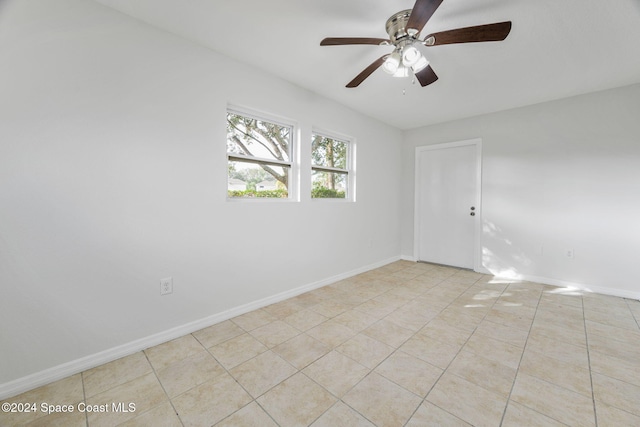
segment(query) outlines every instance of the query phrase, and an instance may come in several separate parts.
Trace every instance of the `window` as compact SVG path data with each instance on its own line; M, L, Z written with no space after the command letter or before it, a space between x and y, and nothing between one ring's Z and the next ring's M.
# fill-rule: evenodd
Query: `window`
M342 199L351 198L350 189L350 178L349 174L350 164L350 142L341 140L314 132L312 136L312 189L311 194L312 198L327 198Z
M280 124L234 111L228 110L227 115L227 146L228 168L228 198L288 198L290 194L290 187L292 167L293 126Z

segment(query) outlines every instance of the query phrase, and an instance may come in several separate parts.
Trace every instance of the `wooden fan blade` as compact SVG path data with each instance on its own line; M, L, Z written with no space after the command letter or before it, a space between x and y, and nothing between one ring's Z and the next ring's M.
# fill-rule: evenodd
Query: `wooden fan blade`
M498 41L504 40L510 32L512 25L511 21L462 28L440 32L428 35L425 39L425 45L429 46L449 44L477 42Z
M423 87L435 82L439 78L435 73L430 65L429 65L422 70L414 74L416 78L420 83L422 87Z
M377 69L383 64L385 60L388 55L384 55L378 59L371 64L366 68L357 76L350 82L345 86L348 88L353 88L358 86Z
M354 37L350 38L326 38L321 41L320 46L326 46L349 45L386 45L390 44L390 41L386 39L376 38L363 38Z
M406 25L406 29L413 29L420 32L428 21L439 7L443 0L417 0L413 8L410 16Z

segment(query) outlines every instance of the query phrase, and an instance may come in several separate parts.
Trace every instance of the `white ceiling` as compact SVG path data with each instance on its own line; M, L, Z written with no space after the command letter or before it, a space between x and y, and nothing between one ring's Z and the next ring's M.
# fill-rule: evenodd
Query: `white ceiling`
M423 30L422 34L475 25L511 20L514 26L506 41L430 47L423 50L440 79L425 89L410 79L392 78L379 69L356 89L345 88L345 84L381 55L391 51L390 47L372 46L340 46L320 47L319 42L325 37L387 37L384 26L388 17L401 10L413 8L414 0L188 0L96 0L148 23L204 45L223 54L254 66L257 73L268 72L401 129L407 129L640 82L640 0L445 0Z

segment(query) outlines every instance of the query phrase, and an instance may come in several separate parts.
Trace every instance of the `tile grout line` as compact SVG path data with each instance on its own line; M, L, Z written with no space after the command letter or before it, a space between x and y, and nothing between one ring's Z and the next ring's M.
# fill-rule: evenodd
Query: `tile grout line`
M284 379L274 386L270 388L263 393L259 396L254 398L252 394L240 383L226 367L219 362L211 352L209 352L209 349L205 349L220 365L234 380L253 400L237 410L231 413L224 418L215 423L217 424L221 422L230 417L241 410L248 405L254 402L273 420L276 425L281 426L273 417L258 401L260 397L266 394L271 390L290 378L299 373L303 375L310 380L336 398L338 402L342 399L332 393L323 386L319 384L312 378L301 371L335 349L335 346L328 352L324 354L317 359L311 362L300 369L293 365L279 354L272 349L278 346L277 345L273 347L269 348L256 337L251 334L251 330L252 331L260 327L249 330L247 330L241 326L236 324L237 326L241 328L244 332L260 342L268 349L260 354L254 356L243 363L245 363L256 358L261 355L271 350L276 356L280 358L286 363L296 369L296 372ZM299 334L284 341L278 345L283 344L304 334L308 336L313 339L316 339L311 336L306 334L306 331L302 331L298 328L292 325L288 325L301 332ZM331 320L337 316L334 316L323 321L317 325L313 326L315 327L325 323ZM323 415L335 405L336 404L332 405L325 411L316 418L313 422L314 422ZM287 324L288 324L285 320L274 315L275 319L269 323L280 320ZM302 306L300 311L307 309L311 309L313 307L302 308ZM334 298L329 298L323 301L331 300ZM229 340L223 341L225 342ZM212 346L212 348L216 346Z
M277 345L272 348L269 348L250 332L262 326L248 330L234 322L232 318L228 320L232 321L238 327L243 330L243 334L247 334L252 337L265 346L267 350L259 354L254 356L240 364L248 362L269 351L273 351L276 356L280 358L286 363L296 369L296 372L284 379L274 386L267 390L259 396L254 398L254 397L233 375L209 350L208 348L204 348L219 364L232 379L251 397L251 401L237 410L229 414L225 417L217 422L215 423L217 424L232 416L250 404L254 402L273 420L276 425L281 426L266 409L258 402L258 398L264 395L277 386L295 375L299 373L315 383L324 390L333 395L331 392L311 378L306 375L302 370L316 361L317 359L311 362L300 370L272 349L278 346ZM278 345L285 343L304 334L314 339L314 337L306 334L306 331L302 331L298 328L287 323L284 319L267 312L267 313L275 318L268 323L280 320L292 327L300 332L299 334L284 341ZM327 322L334 318L328 318L313 327L318 326ZM217 344L217 346L236 337L234 337ZM322 357L336 349L334 348L320 357ZM312 307L302 308L300 311L306 309L311 309ZM326 298L323 302L331 299L333 298ZM333 405L326 410L328 411L333 406ZM325 413L323 412L319 417ZM214 346L210 347L211 348L216 347Z
M184 423L180 415L174 405L172 398L168 394L162 382L159 377L156 369L149 359L145 348L142 352L151 368L154 375L159 384L168 400L168 401L172 408L175 414L182 425L184 427ZM155 407L153 407L146 411L141 414L137 414L135 418L141 415L150 411Z
M511 401L511 396L515 387L516 382L518 377L519 371L528 343L530 335L534 325L536 316L538 312L540 302L544 293L544 287L538 298L538 301L535 308L535 312L532 319L527 335L518 364L509 393L507 399L506 405L501 418L499 426L503 425L507 410Z
M87 400L85 384L85 377L84 372L87 372L85 371L81 372L80 373L81 378L83 393L83 401L86 406ZM88 413L85 411L84 415L86 427L89 427Z
M437 315L431 319L424 325L413 333L410 337L405 340L399 345L386 357L373 368L371 368L369 372L366 376L351 387L344 395L348 394L351 390L355 388L358 384L374 372L376 368L382 364L394 354L399 351L401 346L417 335L418 335L419 331L429 324ZM378 374L387 380L407 391L417 396L421 400L414 411L410 414L405 424L409 422L422 405L430 391L440 379L444 373L446 368L440 375L431 388L426 394L424 398L418 395L407 389L403 386L381 374ZM373 423L373 421L344 401L340 398L341 402L369 421ZM451 276L443 278L437 283L432 286L426 291L420 294L421 296L425 294L430 290L438 286L448 278L451 277ZM378 319L374 324L386 318L392 313L410 303L408 302L398 307L392 312L383 317ZM452 304L459 296L455 298L448 304L440 310L439 314ZM410 279L405 280L405 282L421 275L421 274ZM473 285L472 283L467 289L467 290L475 284L475 281ZM374 337L369 337L377 341ZM347 357L351 359L348 355L343 355ZM395 284L395 286L399 286L399 284ZM437 366L431 365L437 368ZM358 362L354 360L357 364ZM398 325L396 326L403 327ZM450 415L454 416L453 414Z
M509 287L513 283L509 282L505 287L498 298L495 299L495 300L489 309L485 314L482 319L478 324L478 325L483 322L486 318L491 309L494 307L500 298ZM470 338L475 334L477 330L477 326L476 326L465 343L460 349L456 355L457 356L461 352L463 347L467 344ZM505 404L505 407L503 411L503 415L502 417L503 419L505 413L508 406L510 394ZM444 372L443 370L443 375L448 370L455 357L454 357L445 370ZM482 386L478 386L480 387L484 389L486 389ZM477 281L473 284L475 285L478 281ZM513 382L515 383L515 376ZM502 423L502 418L500 423L501 425ZM456 375L453 372L452 375ZM523 354L524 352L524 347L523 349ZM467 379L461 378L465 380ZM516 374L517 376L517 371ZM435 388L435 383L434 386ZM426 401L426 396L425 399Z
M640 330L640 316L636 316L636 315L630 305L630 301L640 301L638 300L632 300L625 298L624 299L625 303L627 306L627 307L631 313L633 319L635 320L636 324Z
M565 386L557 384L544 378L540 378L534 375L527 374L541 381L549 384L563 389L566 391L586 397L586 395L574 390L565 387ZM548 414L539 411L526 405L522 404L522 405L535 412L553 420L564 424L563 422L555 418ZM591 377L590 363L589 365L589 372ZM568 343L566 344L574 346L574 344ZM586 339L586 328L585 330L585 341ZM557 340L554 338L548 338L552 340ZM585 350L589 351L585 346ZM592 388L592 396L593 394L593 386ZM536 307L536 314L538 310Z
M357 383L352 386L345 394L346 395L351 390L357 386L361 381L375 371L375 369L387 360L394 354L399 351L400 351L400 347L416 335L417 335L420 330L429 323L432 319L416 331L409 337L397 346L395 348L390 354L381 361L373 368L371 368L368 374L361 380ZM383 317L378 319L374 324L379 322L387 317L392 313L409 304L408 302L396 308L395 310ZM354 408L353 408L341 399L342 402L365 418L373 423L373 421L368 419L364 414L362 414ZM385 377L384 375L378 374L389 381L406 390L405 386L398 384L394 381ZM407 421L408 422L421 405L423 399L421 399L421 403L419 404L414 412L412 412ZM442 280L430 288L431 289L437 286L446 279L442 279ZM415 278L420 276L420 274L412 278L406 280L402 283L405 283L409 280L415 279ZM419 295L424 295L427 291L426 291ZM377 341L374 337L369 337ZM415 394L409 390L407 390L409 392ZM393 322L390 322L395 325L397 325ZM348 358L350 356L344 355ZM396 326L403 327L398 325Z
M230 370L225 367L209 350L217 345L221 344L237 337L233 337L219 343L207 349L195 336L193 337L202 345L205 350L218 364L224 370L226 374L230 376L238 386L242 388L248 396L250 396L252 400L238 409L232 412L223 418L219 420L211 426L214 426L232 416L247 406L254 402L264 410L261 406L249 391L231 374ZM182 395L200 386L202 384L199 384L188 390L180 394ZM240 326L236 325L237 326L244 331L244 333L248 334L253 337L250 333ZM244 363L257 357L261 354L266 353L264 352L254 356L246 361L242 363ZM264 412L271 418L271 414L270 414L265 410ZM277 422L275 423L280 425ZM241 334L237 336L241 336ZM236 365L239 366L241 365Z
M473 334L477 331L477 325L467 339L464 344L461 345L459 350L439 376L427 393L418 406L412 413L405 424L406 425L425 402L430 393L447 371L453 362L460 353ZM477 284L480 279L479 277L475 282L470 285L467 289L455 298L446 306L440 311L440 313L450 306L462 295L471 288ZM431 402L428 402L431 404L466 423L466 421L435 404ZM478 324L480 324L485 318L490 310L489 308ZM498 296L491 306L492 309L499 298ZM431 321L431 319L422 329L427 326ZM446 280L444 278L438 285ZM412 337L416 335L420 331L417 331ZM504 293L504 289L501 294Z
M316 381L301 370L300 372L312 381L325 390L330 394L336 397L338 401L342 403L365 419L373 423L369 418L343 400L343 397L346 395L365 379L373 373L375 369L390 357L398 351L401 346L413 337L418 334L421 329L429 323L432 319L431 319L422 327L415 332L398 346L386 357L381 361L373 368L369 368L365 366L369 371L365 376L345 392L342 397L337 396ZM361 365L361 363L355 360L349 356L340 352L337 348L338 347L348 341L354 337L351 337L338 345L333 347L327 354L332 351L336 351L345 357L346 357ZM378 374L387 380L407 391L415 395L412 391L408 390L402 385L398 384L394 381L387 378L384 375ZM377 321L374 324L384 319L389 315L409 303L408 302L398 307L390 313L382 317L379 317ZM421 403L419 404L414 412L412 412L407 421L408 422L415 413L420 407L425 400L416 394L416 397L421 398ZM369 301L373 300L377 297L391 291L394 288L387 290L380 294L363 302L363 304ZM314 422L321 417L332 408L336 404L334 403L321 414L312 422ZM429 290L434 288L446 280L448 277L446 278L442 278L442 280L433 286L429 288ZM401 286L401 284L397 283L393 283L393 288ZM455 299L446 306L439 312L441 312L447 307L451 305ZM361 331L353 331L357 334L353 336L355 336L363 332ZM370 336L370 338L376 341L380 342L380 341ZM475 284L475 281L473 285L472 283L467 289L467 290ZM334 319L337 315L332 318L327 319L327 321ZM411 280L411 279L405 279L404 282ZM419 276L422 274L420 274L412 278L412 279ZM393 273L385 275L388 276L393 274ZM429 291L425 291L422 295ZM310 365L315 362L313 362L308 365ZM357 306L353 308L354 310ZM366 314L368 313L360 312ZM387 345L389 344L383 343Z
M79 373L81 376L83 389L84 403L86 404L88 398L93 398L114 389L131 383L149 374L153 373L155 377L167 398L173 408L173 404L156 372L155 368L148 357L145 349L127 356L115 360ZM122 383L116 384L87 398L86 394L85 381L84 375L87 371L101 367L125 358L132 356L141 352L151 369L151 372L141 374ZM161 405L159 404L141 413L137 414L133 417L118 424L119 425L130 421L140 416L149 412L159 406ZM90 426L88 416L92 411L85 411L87 426ZM179 419L181 423L184 426L181 419Z
M544 294L544 288L543 288L538 298L538 302L536 305L536 310L531 321L531 326L529 326L529 331L527 334L527 338L523 347L522 348L522 353L520 356L520 360L518 363L518 367L516 370L516 374L513 379L513 383L509 392L509 396L507 399L507 406L504 411L500 425L504 422L504 418L507 414L507 410L511 401L511 396L515 387L518 376L520 372L520 366L529 342L529 338L534 324L540 308L540 303ZM537 410L526 405L522 405L527 408L537 413L560 423L563 423L559 420L557 420L547 414L542 413ZM542 381L549 382L543 379L542 379Z
M588 365L589 369L589 376L591 391L591 395L593 407L594 415L594 421L595 427L598 427L597 407L596 403L594 386L593 381L593 374L591 362L591 358L589 346L589 335L587 332L587 320L585 314L584 299L581 295L582 307L582 313L584 328L586 348Z
M314 379L302 371L317 361L334 351L363 366L361 363L344 354L337 350L337 348L362 332L363 331L356 331L345 325L343 325L355 332L353 336L333 347L326 353L321 356L317 359L311 362L297 372L301 374L328 393L332 396L336 398L336 402L335 402L308 424L310 425L314 423L328 412L339 402L343 404L367 420L373 423L373 421L368 418L357 410L343 401L342 397L348 393L365 378L371 374L374 370L367 367L364 367L370 370L362 379L355 384L341 396L336 395ZM332 317L329 317L324 314L313 311L328 318L314 327L316 327L332 320L344 313L344 311ZM366 300L350 309L351 310L355 310L360 305L375 299L375 297ZM376 297L383 294L389 291L386 291L376 296ZM313 305L307 309L313 310ZM302 331L301 334L306 334L306 331ZM380 317L374 324L381 320ZM365 315L369 313L359 312ZM330 298L324 301L331 300L334 298ZM313 336L307 335L314 339L316 339ZM266 409L263 408L267 413ZM267 390L264 394L268 392Z
M364 367L370 370L365 376L344 392L342 396L337 396L320 384L314 379L310 377L305 373L300 370L302 374L332 395L337 398L337 402L332 405L328 408L314 420L311 424L316 421L320 418L332 408L335 404L339 402L343 404L361 416L368 421L375 425L373 421L356 409L343 400L344 395L345 396L359 384L370 375L372 374L377 367L398 351L400 346L402 345L417 333L417 330L412 336L408 338L404 341L397 347L386 357L381 361L373 368L369 368L363 365L348 355L342 353L336 348L353 338L352 337L339 344L338 346L334 346L329 352L322 356L323 357L330 353L331 351L335 351L347 358ZM410 302L408 302L398 307L390 313L382 317L379 317L376 321L372 323L369 327L373 325L386 318L386 317ZM381 295L383 295L391 290L391 289L376 296L377 297L370 298L363 302L362 304L372 300ZM380 374L379 375L402 388L406 390L404 387L387 378ZM357 333L354 336L360 335L366 328L360 331L353 331ZM368 337L385 345L389 345L372 337ZM327 319L327 321L334 319L338 316L333 316L335 317ZM369 314L361 311L359 312L363 314L367 315ZM394 284L394 288L400 285L398 284ZM352 308L353 310L357 309L357 306ZM316 362L315 361L307 365L308 366ZM407 391L415 395L416 394L408 390ZM386 275L387 276L393 274L393 273Z

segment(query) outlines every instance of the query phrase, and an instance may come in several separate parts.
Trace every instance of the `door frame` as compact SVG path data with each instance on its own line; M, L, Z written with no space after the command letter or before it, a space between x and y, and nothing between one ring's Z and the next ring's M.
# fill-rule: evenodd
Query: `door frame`
M482 247L481 243L482 227L482 139L478 138L453 142L421 146L416 147L415 152L415 174L414 178L415 182L414 207L414 254L416 261L420 261L420 235L421 231L420 218L420 207L422 186L420 182L420 154L425 151L429 151L454 148L464 146L475 146L476 150L476 170L475 219L475 226L473 254L474 264L474 271L479 272L483 270L482 265Z

